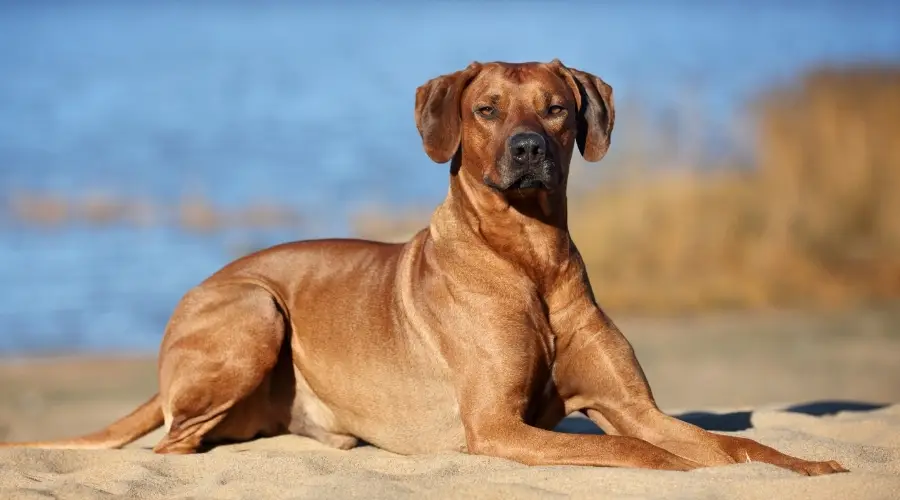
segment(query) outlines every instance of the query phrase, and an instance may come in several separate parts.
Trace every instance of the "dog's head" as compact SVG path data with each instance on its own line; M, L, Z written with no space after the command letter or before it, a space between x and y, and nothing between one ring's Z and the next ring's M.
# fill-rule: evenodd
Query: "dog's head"
M461 167L473 171L466 172L505 197L525 196L542 191L565 189L573 147L576 143L586 161L599 161L608 151L615 118L612 88L597 76L565 66L555 58L551 63L473 63L463 70L432 79L417 89L415 108L416 124L428 156L437 163L445 163L459 154L464 158Z

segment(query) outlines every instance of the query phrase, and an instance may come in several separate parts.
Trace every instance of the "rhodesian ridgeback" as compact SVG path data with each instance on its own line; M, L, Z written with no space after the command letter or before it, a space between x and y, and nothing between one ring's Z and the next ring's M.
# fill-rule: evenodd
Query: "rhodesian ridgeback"
M311 240L274 246L233 261L187 293L178 304L166 328L159 355L159 393L133 412L101 431L73 440L11 444L6 446L70 448L118 448L164 425L167 433L153 449L159 453L194 453L216 444L284 434L304 435L341 450L354 447L360 439L394 453L413 454L450 450L506 458L526 464L612 466L680 470L750 461L771 463L809 476L845 471L836 461L808 461L786 455L750 439L709 432L667 415L658 408L631 345L597 303L582 259L568 231L566 186L574 145L587 161L598 162L609 148L615 117L612 88L601 79L554 60L549 63L472 63L466 69L430 80L415 91L415 121L427 154L435 163L450 163L449 191L425 228L401 245L350 239ZM566 415L582 411L606 432L602 435L569 434L553 430Z

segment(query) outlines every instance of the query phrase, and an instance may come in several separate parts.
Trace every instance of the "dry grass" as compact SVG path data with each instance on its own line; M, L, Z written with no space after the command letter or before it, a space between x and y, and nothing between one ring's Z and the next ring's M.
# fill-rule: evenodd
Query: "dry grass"
M585 258L598 296L607 307L630 312L680 312L704 309L851 305L900 297L900 66L827 68L812 71L788 86L766 90L748 107L755 129L753 135L754 168L723 168L719 165L702 165L697 139L705 129L697 113L683 113L675 137L661 133L633 106L621 105L613 151L600 169L575 162L570 218L571 231ZM180 204L171 206L93 194L77 201L17 192L8 201L13 219L52 227L77 221L95 224L173 224L202 233L226 227L299 226L303 218L286 207L259 205L226 212L198 196L185 197ZM432 208L421 207L397 213L373 208L360 213L353 224L359 236L402 241L425 224ZM592 187L590 172L600 170L608 174Z
M23 192L11 193L7 208L13 219L24 223L38 226L57 227L75 223L81 223L93 226L125 225L143 228L162 225L167 226L177 226L192 232L207 233L226 228L244 228L301 227L306 221L294 208L268 203L251 204L240 209L230 210L215 206L207 199L198 195L183 196L178 204L154 203L148 200L123 197L115 197L102 193L92 193L82 197L68 198L57 195L46 195Z
M573 198L569 226L586 261L597 295L607 308L632 312L680 312L704 309L736 308L849 306L900 296L900 67L817 69L790 86L766 91L755 104L755 168L749 169L681 169L635 168L633 154L625 163L604 166L629 172ZM410 216L390 222L371 212L356 225L362 236L401 234L423 218Z

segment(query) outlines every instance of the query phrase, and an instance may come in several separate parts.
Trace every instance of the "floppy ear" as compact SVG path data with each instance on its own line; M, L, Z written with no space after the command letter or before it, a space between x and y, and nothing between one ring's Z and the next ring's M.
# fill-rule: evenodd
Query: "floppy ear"
M561 74L572 90L575 96L578 108L577 119L577 144L584 159L591 162L596 162L603 158L609 149L615 118L615 112L612 87L600 78L589 73L566 67L558 60L552 61L558 65Z
M473 62L466 69L432 79L416 89L415 110L416 125L423 142L424 148L429 157L436 163L446 163L455 155L459 147L461 132L461 119L460 102L463 90L482 68L479 63Z

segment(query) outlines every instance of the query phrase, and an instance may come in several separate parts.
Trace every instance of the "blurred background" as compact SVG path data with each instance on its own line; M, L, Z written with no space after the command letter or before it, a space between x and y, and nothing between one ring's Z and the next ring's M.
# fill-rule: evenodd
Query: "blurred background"
M615 88L618 114L611 153L599 164L574 161L571 230L588 264L597 297L634 343L661 400L671 404L723 403L734 404L817 396L900 400L900 28L900 3L888 1L634 2L413 2L65 1L0 1L0 356L7 359L66 354L93 356L129 353L153 358L172 308L187 290L232 259L260 248L293 239L333 236L403 239L423 224L446 192L447 167L428 161L413 122L414 90L427 79L462 68L473 60L546 61L559 57L565 64L599 75ZM74 383L91 370L82 363L80 371L3 372L5 392L46 375ZM134 378L153 390L153 361L144 361ZM732 367L740 378L764 378L764 383L735 391ZM102 372L93 383L119 387L127 381ZM694 384L679 393L672 378ZM774 371L776 366L799 366L790 373Z

